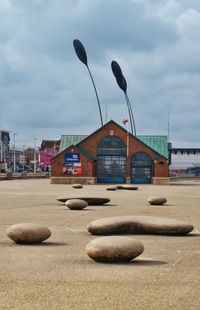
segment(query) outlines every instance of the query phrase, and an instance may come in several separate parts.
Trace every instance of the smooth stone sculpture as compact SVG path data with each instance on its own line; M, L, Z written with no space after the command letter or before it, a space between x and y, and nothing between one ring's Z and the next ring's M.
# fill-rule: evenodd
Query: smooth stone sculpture
M72 187L76 189L84 188L83 187L83 185L81 184L73 184Z
M185 235L193 230L193 225L187 222L168 218L157 217L145 216L120 216L118 217L113 217L96 220L88 224L87 228L90 233L96 235L122 234L148 234L169 235Z
M70 199L80 199L85 201L89 204L87 205L103 205L111 200L108 198L92 197L57 197L57 200L61 202L65 202Z
M19 223L21 224L17 224L10 226L7 230L7 236L15 242L18 243L32 244L33 243L40 243L47 239L51 236L51 232L50 229L39 224L31 223Z
M27 179L27 173L28 172L25 171L21 172L21 179Z
M139 188L137 186L129 185L118 185L117 188L118 189L132 190L136 190Z
M130 261L141 254L144 250L144 246L141 242L128 237L110 236L112 237L101 237L93 240L87 244L86 249L86 254L93 259L98 262L108 262L106 263L115 262L126 262Z
M116 191L117 190L117 186L110 186L105 189L111 191Z
M87 207L88 205L89 204L85 201L80 199L70 199L66 201L65 204L69 209L74 210L81 210Z
M154 205L162 205L167 202L167 199L163 197L153 196L151 198L150 196L147 200L149 204Z
M12 180L13 178L13 172L9 171L6 173L6 179L8 180Z

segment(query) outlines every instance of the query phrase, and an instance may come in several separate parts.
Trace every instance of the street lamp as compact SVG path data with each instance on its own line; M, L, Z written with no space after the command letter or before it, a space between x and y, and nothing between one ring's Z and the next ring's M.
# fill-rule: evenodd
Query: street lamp
M13 163L14 167L13 165L13 171L15 175L16 169L16 154L15 150L16 152L15 147L15 137L17 134L18 133L14 133L13 148Z
M26 160L26 145L23 145L23 172L25 170Z
M36 142L37 138L34 138L34 174L36 174Z

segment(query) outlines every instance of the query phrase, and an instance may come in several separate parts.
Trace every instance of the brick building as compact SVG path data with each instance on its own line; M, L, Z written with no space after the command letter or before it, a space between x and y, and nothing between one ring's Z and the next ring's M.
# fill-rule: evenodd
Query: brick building
M60 153L51 159L52 167L51 183L74 183L76 182L88 184L103 183L143 183L168 184L169 168L169 154L167 136L134 136L118 124L112 120L88 136L68 136L64 144L61 136Z

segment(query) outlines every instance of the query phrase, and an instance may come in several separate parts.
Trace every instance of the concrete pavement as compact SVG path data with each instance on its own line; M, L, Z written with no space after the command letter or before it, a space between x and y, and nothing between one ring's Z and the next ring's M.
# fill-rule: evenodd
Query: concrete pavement
M99 310L112 309L126 310L139 309L200 309L200 296L199 292L200 276L200 181L183 182L168 186L140 185L138 191L119 190L115 191L106 191L107 185L86 185L81 189L73 189L71 185L51 185L49 179L27 180L0 181L0 309L78 309L95 309ZM190 235L181 237L167 236L143 235L130 236L144 243L145 250L143 254L129 264L105 264L97 263L90 259L85 252L85 246L91 240L98 237L90 235L86 230L86 226L90 221L104 217L126 215L147 215L168 217L190 221L194 225L195 229ZM24 222L30 222L42 224L50 228L52 232L52 237L40 245L17 245L7 237L5 231L10 225ZM106 206L88 206L85 210L71 211L55 199L60 195L78 196L76 195L109 197L112 201ZM147 197L156 195L167 197L167 202L165 206L150 206L147 202Z

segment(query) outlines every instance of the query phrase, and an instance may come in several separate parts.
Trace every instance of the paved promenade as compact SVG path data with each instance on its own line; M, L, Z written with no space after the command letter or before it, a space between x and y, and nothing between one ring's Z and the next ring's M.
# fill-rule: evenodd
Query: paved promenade
M32 180L22 180L0 181L0 309L29 310L35 309L78 310L108 310L161 309L183 310L200 309L200 296L199 292L200 282L200 181L178 182L170 186L140 185L138 191L119 190L115 191L106 191L106 185L88 185L80 189L73 189L71 185L51 185L49 179ZM91 240L98 237L90 235L87 231L86 226L90 221L101 218L121 215L141 215L160 216L189 221L195 226L194 231L187 236L170 236L138 235L130 237L141 241L144 245L145 249L142 255L130 263L124 264L107 264L97 263L90 259L85 252L85 246ZM7 237L5 231L11 224L30 222L42 224L50 228L53 236L40 245L17 245ZM106 206L89 206L81 211L72 211L56 200L56 196L67 195L74 197L78 195L89 196L107 197L111 199L110 203ZM150 206L147 202L147 197L156 195L163 196L168 200L165 206Z

